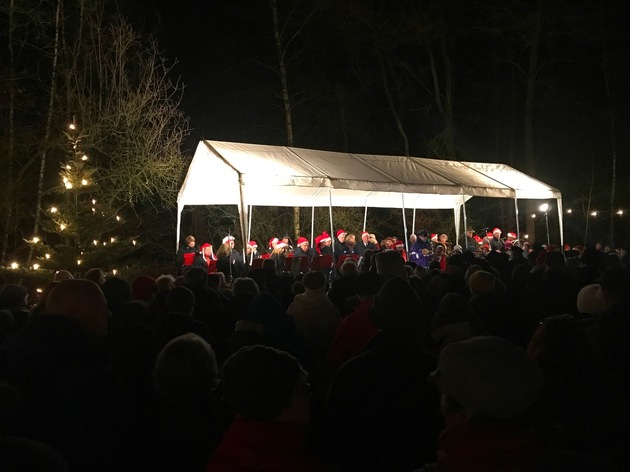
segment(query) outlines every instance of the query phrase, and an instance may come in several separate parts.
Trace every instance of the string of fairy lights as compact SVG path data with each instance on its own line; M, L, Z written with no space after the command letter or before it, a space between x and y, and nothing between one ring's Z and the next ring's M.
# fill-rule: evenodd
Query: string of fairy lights
M42 223L42 230L49 234L57 234L63 238L66 248L76 249L76 257L74 262L78 268L83 265L88 252L101 248L127 242L127 240L114 235L103 236L112 228L124 224L124 218L115 210L105 205L101 205L93 195L97 186L95 175L97 168L90 164L90 156L81 149L81 141L86 137L80 131L74 118L63 132L69 144L65 162L61 163L59 172L60 184L54 192L62 196L61 200L51 204L45 212L47 218ZM28 267L21 267L17 261L11 262L8 267L14 270L23 269L37 271L51 265L55 257L55 248L48 246L38 234L29 239L23 240L35 251L35 261ZM133 247L138 244L135 238L129 241ZM116 276L117 269L110 269L109 272Z

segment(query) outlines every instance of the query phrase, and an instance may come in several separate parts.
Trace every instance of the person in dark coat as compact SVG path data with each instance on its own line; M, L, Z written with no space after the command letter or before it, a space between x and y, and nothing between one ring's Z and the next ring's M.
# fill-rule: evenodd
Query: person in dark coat
M378 293L371 314L380 331L369 343L365 352L351 359L340 367L332 383L327 403L322 438L321 451L326 459L342 471L409 471L435 459L437 435L441 426L437 390L428 382L428 376L435 368L437 359L424 340L428 338L429 315L416 293L404 279L394 277L386 281Z
M217 271L224 273L226 278L231 282L234 278L246 276L247 269L242 256L239 252L234 249L235 245L233 236L227 236L223 239L223 243L217 252Z
M356 244L354 250L355 254L362 256L366 249L370 249L374 251L377 250L377 245L369 241L369 233L364 230L361 234L361 239Z
M195 237L191 235L188 235L178 251L176 257L176 263L178 275L181 275L186 268L192 266L194 262L195 254L199 252L199 249L196 243Z
M217 266L216 262L217 258L214 253L212 245L209 243L205 243L200 247L200 252L196 254L193 265L199 267L203 267L209 274L215 272Z
M334 244L334 255L335 259L342 255L347 255L351 254L351 250L349 246L345 243L345 239L347 234L346 230L340 229L336 231L336 238Z
M153 373L153 383L157 397L157 407L158 417L157 426L160 448L156 451L158 459L158 471L175 471L190 472L203 470L207 460L217 446L233 417L221 401L216 389L219 383L217 361L211 346L201 337L192 333L187 333L173 339L165 345L158 356Z
M168 314L161 319L158 330L161 345L163 346L173 339L187 333L193 333L199 336L211 345L217 343L212 335L208 326L193 317L193 312L195 305L195 296L192 291L182 285L171 290L167 298L167 308Z
M492 232L492 236L489 240L490 249L493 251L502 252L505 250L505 245L504 241L500 238L502 233L501 229L495 227Z
M310 248L310 244L308 240L304 237L299 237L297 240L297 247L293 251L293 257L315 257L319 254L312 248Z
M25 403L39 422L36 439L41 440L58 450L66 460L71 471L100 471L123 470L126 453L121 446L130 439L125 437L122 419L129 412L124 410L118 382L112 373L110 357L102 341L108 330L108 310L104 294L95 282L75 279L61 281L51 292L46 304L46 314L36 317L20 332L6 339L2 347L4 360L3 377L18 388ZM128 417L124 421L134 422Z

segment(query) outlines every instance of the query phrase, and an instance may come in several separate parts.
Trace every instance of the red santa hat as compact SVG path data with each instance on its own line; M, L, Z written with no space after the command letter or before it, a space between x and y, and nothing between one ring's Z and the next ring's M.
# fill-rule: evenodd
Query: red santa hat
M476 235L474 237L473 235L473 239L478 243L481 243L483 240L480 236Z
M205 242L207 243L205 243L200 246L200 250L203 251L203 249L207 247L211 247L212 249L212 244Z
M492 231L492 233L493 235L498 232L500 234L502 233L501 229L497 227L495 227Z
M234 241L235 239L235 237L230 235L223 238L222 243L224 244L228 242L229 241Z
M515 239L517 238L517 235L515 233L509 232L508 231L507 236L508 238Z
M276 245L276 249L281 248L287 247L288 245L288 244L282 241L279 241Z
M488 238L492 238L493 237L493 233L489 231L486 233L486 237Z
M430 239L432 241L437 242L438 238L438 235L436 233L432 233Z
M361 234L361 236L366 235L370 236L368 235L370 234L366 231L362 231Z
M321 236L321 238L320 242L324 242L332 240L331 239L330 235L325 231L324 231Z
M258 247L256 241L252 240L247 243L247 246L253 249Z
M397 240L395 243L396 250L397 249L401 249L405 246L404 245L403 241Z
M318 246L320 243L322 239L322 236L320 235L318 236L316 236L314 242L315 240L315 246Z
M268 246L269 248L273 248L273 245L278 243L278 241L279 241L277 237L273 237L273 238L269 240Z
M308 243L308 240L304 237L299 237L296 242L297 246L299 246L305 243Z
M342 235L342 234L344 235L348 233L344 230L342 229L338 229L340 230L337 230L336 235L338 237Z

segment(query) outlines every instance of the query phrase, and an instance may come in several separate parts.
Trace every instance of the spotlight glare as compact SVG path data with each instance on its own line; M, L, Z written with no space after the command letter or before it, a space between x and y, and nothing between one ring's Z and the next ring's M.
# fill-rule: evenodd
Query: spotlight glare
M539 210L544 213L546 213L549 209L549 204L545 203L544 203L540 205Z

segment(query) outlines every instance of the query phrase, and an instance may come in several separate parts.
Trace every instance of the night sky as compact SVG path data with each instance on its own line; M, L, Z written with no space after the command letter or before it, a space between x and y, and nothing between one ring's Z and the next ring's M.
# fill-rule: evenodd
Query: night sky
M381 52L388 88L408 139L411 156L434 157L435 137L444 129L433 94L426 37L440 64L440 38L444 38L453 74L453 123L459 160L503 162L527 172L524 160L523 121L532 16L535 2L480 1L300 2L277 0L281 23L293 5L298 5L290 24L293 28L311 13L289 51L297 58L288 65L289 90L297 100L293 110L295 146L339 151L401 155L405 150L385 93L377 50ZM593 206L607 211L610 199L612 140L613 136L618 160L618 207L630 210L630 197L627 193L630 149L628 109L630 102L628 43L629 2L558 2L543 6L533 118L535 177L562 190L566 206L580 209L593 182ZM221 2L146 0L126 5L124 12L141 30L155 34L166 57L178 60L173 72L186 86L181 106L190 119L192 130L189 155L200 138L281 145L286 144L279 79L272 69L277 67L270 2L261 0L226 1ZM614 119L615 133L611 131L611 115Z

